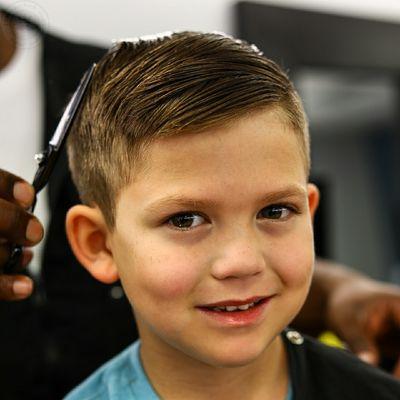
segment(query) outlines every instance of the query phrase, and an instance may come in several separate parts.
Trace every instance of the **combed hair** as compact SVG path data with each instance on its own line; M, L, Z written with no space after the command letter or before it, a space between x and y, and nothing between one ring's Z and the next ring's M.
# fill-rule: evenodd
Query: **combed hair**
M307 122L300 99L288 77L277 64L267 58L254 46L219 33L177 32L162 37L119 42L98 63L80 111L72 129L68 143L69 160L73 178L84 203L99 206L110 228L114 227L116 201L121 190L132 181L135 167L145 156L145 147L158 138L191 132L196 133L231 122L235 119L266 107L279 107L287 123L293 128L299 139L299 150L303 153L307 175L309 170L309 139Z

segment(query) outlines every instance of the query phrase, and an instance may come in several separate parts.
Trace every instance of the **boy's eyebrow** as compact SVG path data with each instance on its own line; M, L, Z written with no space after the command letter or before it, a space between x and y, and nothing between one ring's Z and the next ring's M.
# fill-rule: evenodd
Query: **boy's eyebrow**
M176 207L183 207L191 210L195 210L199 208L212 207L217 205L217 202L210 200L206 200L194 199L178 195L172 195L155 201L145 208L145 212L151 213L159 211L161 209L175 206Z
M267 203L271 203L277 201L279 201L286 198L293 197L306 197L307 195L307 190L303 187L299 185L291 185L287 187L279 190L268 193L264 198L263 196L263 202Z
M175 206L176 207L183 207L191 210L195 210L199 208L214 207L218 206L219 202L209 199L205 200L199 199L195 199L179 195L172 195L155 201L145 208L145 212L151 213L159 211L161 209ZM291 197L303 197L307 195L307 191L300 185L292 185L282 189L271 192L261 198L261 202L265 203L269 203Z

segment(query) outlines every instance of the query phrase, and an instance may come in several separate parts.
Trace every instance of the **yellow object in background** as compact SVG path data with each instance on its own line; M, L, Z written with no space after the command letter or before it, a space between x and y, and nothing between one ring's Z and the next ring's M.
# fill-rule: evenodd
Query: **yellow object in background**
M341 341L333 332L329 331L326 331L319 335L318 340L329 346L345 349L347 348L344 342Z

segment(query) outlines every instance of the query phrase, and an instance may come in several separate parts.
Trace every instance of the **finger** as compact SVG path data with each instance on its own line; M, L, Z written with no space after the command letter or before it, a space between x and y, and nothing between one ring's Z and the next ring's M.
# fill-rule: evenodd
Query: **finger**
M2 266L6 264L10 257L11 253L11 246L8 244L3 244L5 245L0 245L0 266ZM26 267L29 264L33 257L33 253L31 249L24 248L23 250L21 263L20 267L16 272L20 271Z
M376 366L378 365L379 361L379 357L378 353L374 350L365 350L361 351L356 353L356 354L358 358L359 358L366 363Z
M34 188L25 181L19 177L8 172L4 170L0 169L0 197L11 202L15 202L25 208L27 208L32 204L34 197Z
M358 335L347 339L347 342L350 348L360 359L369 364L378 365L380 358L379 352L374 342L365 336Z
M23 299L27 297L32 293L33 287L33 283L31 279L25 276L19 275L12 276L10 275L0 275L0 300L6 300L10 301Z
M32 250L24 248L23 251L22 259L21 264L22 267L26 267L31 261L33 257L33 253Z
M39 242L43 236L43 228L38 220L33 216L25 211L19 206L4 200L0 198L0 238L6 238L9 242L21 245L33 245Z
M6 244L2 245L0 245L0 266L5 265L8 260L11 254L10 246Z

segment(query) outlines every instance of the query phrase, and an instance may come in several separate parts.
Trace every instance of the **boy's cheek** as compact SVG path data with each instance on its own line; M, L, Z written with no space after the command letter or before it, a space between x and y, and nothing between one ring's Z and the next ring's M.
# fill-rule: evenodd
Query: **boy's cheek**
M136 251L128 250L131 256L125 259L122 267L123 271L120 271L121 278L126 289L134 292L143 291L142 295L148 295L155 299L162 301L167 301L186 294L191 291L196 284L198 277L199 267L194 266L194 261L191 257L182 255L182 252L163 252L161 248L151 244L147 246L136 247ZM153 250L157 248L156 252Z
M164 261L160 260L152 264L154 269L146 275L144 282L148 292L161 300L166 301L177 298L189 293L192 290L196 283L196 275L193 270L190 269L189 265L181 260L176 260L165 258Z
M281 279L286 286L291 287L306 285L310 284L313 272L314 264L314 250L313 246L309 244L309 240L301 241L292 240L287 246L281 248L281 252L280 261L276 260L273 264L278 266L279 270L277 272L280 276Z

